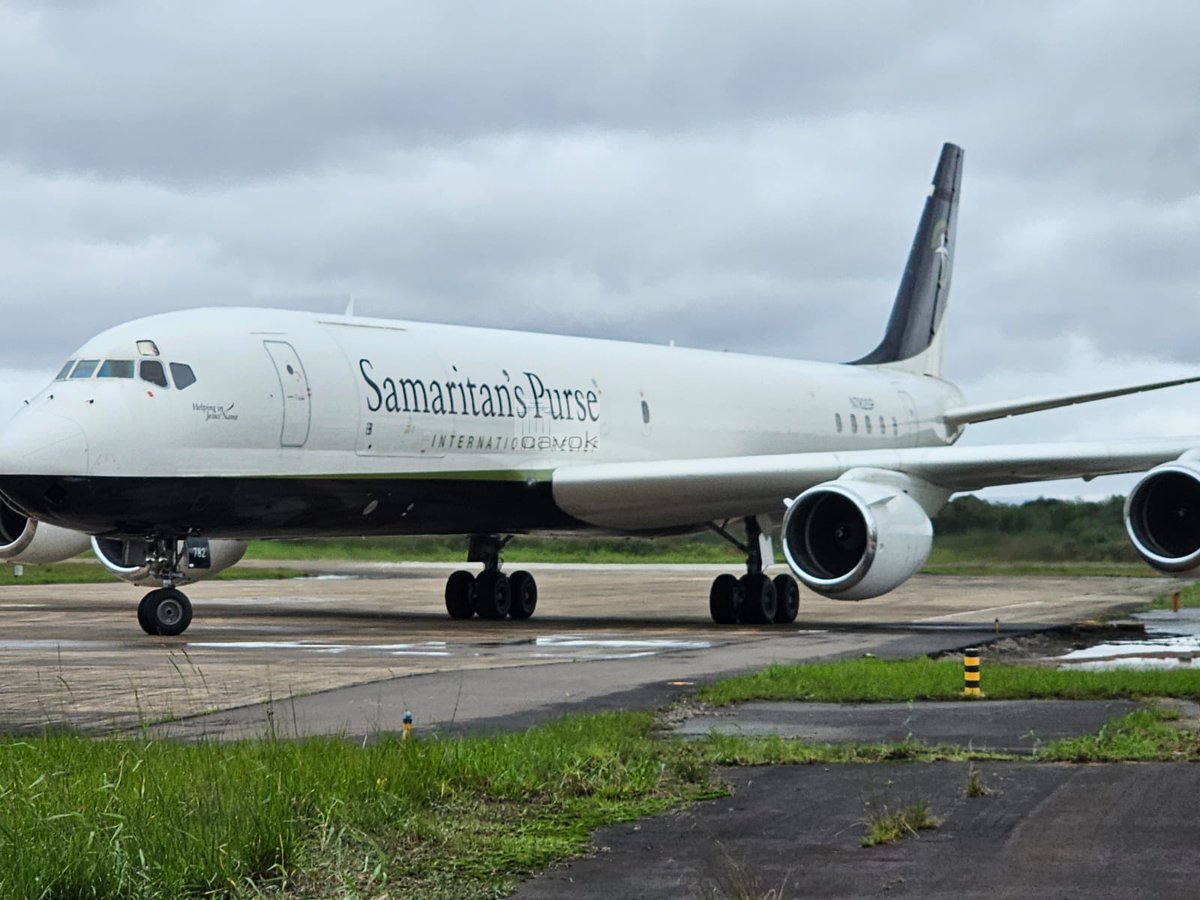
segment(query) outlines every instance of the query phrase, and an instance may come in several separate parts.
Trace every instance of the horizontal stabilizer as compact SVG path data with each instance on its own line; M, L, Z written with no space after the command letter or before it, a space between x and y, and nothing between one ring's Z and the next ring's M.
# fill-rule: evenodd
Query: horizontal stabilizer
M1193 383L1200 382L1200 375L1185 378L1077 393L1023 398L992 403L967 405L951 408L944 415L945 424L952 429L964 425L1063 407L1126 395Z

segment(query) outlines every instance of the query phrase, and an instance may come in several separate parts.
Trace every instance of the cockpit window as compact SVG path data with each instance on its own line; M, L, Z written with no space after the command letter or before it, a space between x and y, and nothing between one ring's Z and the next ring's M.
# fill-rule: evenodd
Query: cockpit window
M165 371L162 363L156 360L145 360L140 363L139 373L142 380L153 384L162 388L168 388L168 383Z
M72 359L65 364L54 380L59 381L66 380L72 368L74 367L76 360Z
M195 383L196 378L190 365L172 362L170 365L170 369L176 388L182 390Z
M99 363L99 360L88 360L80 360L69 377L73 380L90 378L95 371Z
M134 376L134 364L132 360L106 360L101 365L97 374L98 378L115 378L132 379Z
M139 355L156 357L159 356L159 351L155 342L151 340L140 340L136 342Z

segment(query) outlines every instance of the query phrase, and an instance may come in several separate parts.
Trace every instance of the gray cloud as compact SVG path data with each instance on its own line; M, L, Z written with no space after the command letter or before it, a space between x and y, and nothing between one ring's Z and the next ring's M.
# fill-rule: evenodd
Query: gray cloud
M353 293L360 312L838 360L862 355L881 334L939 145L952 139L968 149L946 370L969 387L1001 396L1029 373L1070 378L1082 347L1105 363L1105 382L1155 366L1196 366L1194 330L1200 270L1200 106L1194 100L1200 8L1178 1L1135 7L1116 3L700 3L348 3L10 3L0 7L0 103L0 322L0 365L23 371L48 370L97 330L138 315L189 306L246 304L338 310Z

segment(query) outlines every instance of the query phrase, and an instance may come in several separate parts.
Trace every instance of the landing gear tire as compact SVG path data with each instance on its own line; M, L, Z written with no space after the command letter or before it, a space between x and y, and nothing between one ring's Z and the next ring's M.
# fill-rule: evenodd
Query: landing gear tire
M773 581L776 597L776 608L774 616L774 622L780 624L788 624L794 622L798 615L799 601L799 589L795 578L789 574L779 574Z
M445 602L448 613L453 619L471 619L476 613L476 578L472 573L462 570L453 573L447 580L445 592Z
M510 587L511 601L509 612L510 617L515 620L522 620L530 618L533 614L537 604L538 594L536 582L533 576L527 571L518 571L507 577Z
M496 620L503 619L509 614L511 603L511 587L509 578L499 571L485 571L475 579L476 593L476 611L481 618Z
M158 636L175 636L183 633L189 627L193 613L191 603L185 594L173 588L162 588L150 592L143 598L138 607L138 622L147 634Z
M741 588L739 581L734 575L726 573L718 576L713 582L710 591L710 613L713 621L719 624L735 624L738 620L738 610Z
M763 573L744 576L740 581L743 597L738 613L740 621L749 624L764 624L774 622L777 604L775 586L771 579Z

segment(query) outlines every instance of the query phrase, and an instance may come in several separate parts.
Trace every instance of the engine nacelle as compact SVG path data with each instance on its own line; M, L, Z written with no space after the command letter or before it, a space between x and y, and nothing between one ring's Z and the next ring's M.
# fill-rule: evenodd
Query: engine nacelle
M850 479L841 479L812 487L795 499L784 516L781 537L786 560L797 577L810 589L831 599L860 601L892 591L918 571L929 555L933 533L931 521L921 504L896 484Z
M40 522L24 515L0 499L0 561L23 564L35 564L59 562L75 556L85 551L90 543L88 535Z
M189 583L211 577L241 561L248 547L245 541L221 539L215 540L191 538L177 543L177 550L183 563L177 583ZM91 537L91 546L96 556L109 571L123 580L138 585L159 585L160 581L147 558L147 541L101 537Z
M1124 510L1125 527L1133 546L1146 562L1154 568L1167 573L1186 573L1200 566L1200 466L1193 460L1181 459L1152 468L1137 484L1127 497Z

